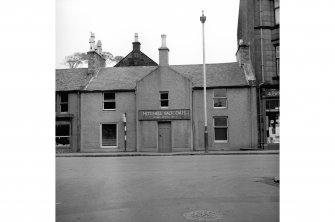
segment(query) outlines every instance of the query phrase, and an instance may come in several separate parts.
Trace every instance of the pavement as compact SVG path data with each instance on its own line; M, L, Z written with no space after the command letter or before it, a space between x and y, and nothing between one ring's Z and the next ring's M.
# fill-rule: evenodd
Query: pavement
M235 151L210 151L207 153L203 152L205 151L182 152L163 153L149 152L121 152L99 153L87 152L75 153L58 153L57 152L56 157L117 157L138 156L178 156L199 155L258 155L275 154L279 154L279 150L237 150Z
M125 156L118 158L103 157L99 158L73 157L65 158L56 158L56 222L66 222L70 221L81 222L180 222L203 221L232 222L279 222L279 184L272 180L279 175L279 155L266 153L269 155L196 155L140 156L135 158L131 156ZM233 152L243 154L244 152Z

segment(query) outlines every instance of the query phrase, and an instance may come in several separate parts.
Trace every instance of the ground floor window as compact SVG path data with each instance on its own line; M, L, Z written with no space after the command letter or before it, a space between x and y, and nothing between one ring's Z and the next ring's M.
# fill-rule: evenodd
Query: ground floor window
M57 123L56 126L56 146L60 146L69 147L70 145L71 134L70 127L70 123Z
M116 148L117 146L117 124L111 124L107 123L109 124L101 124L101 147L104 148Z
M215 142L227 142L228 140L228 117L224 117L226 116L222 117L213 117L214 119L214 125L213 123L214 129L214 138Z

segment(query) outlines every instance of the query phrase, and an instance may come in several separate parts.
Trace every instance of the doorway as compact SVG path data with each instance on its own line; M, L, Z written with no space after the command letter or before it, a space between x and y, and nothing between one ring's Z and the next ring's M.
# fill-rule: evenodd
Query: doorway
M171 139L171 122L158 122L158 152L163 153L165 153L172 152Z

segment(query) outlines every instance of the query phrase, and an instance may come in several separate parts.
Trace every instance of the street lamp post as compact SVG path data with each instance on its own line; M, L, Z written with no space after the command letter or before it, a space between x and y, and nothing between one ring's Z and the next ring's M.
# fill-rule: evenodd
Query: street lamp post
M204 28L204 24L206 20L206 16L204 16L204 11L202 11L202 15L200 18L200 20L202 24L202 30L203 48L203 80L204 86L203 84L204 92L204 139L205 153L208 153L208 139L207 120L207 110L206 91L206 74L205 55L205 41Z

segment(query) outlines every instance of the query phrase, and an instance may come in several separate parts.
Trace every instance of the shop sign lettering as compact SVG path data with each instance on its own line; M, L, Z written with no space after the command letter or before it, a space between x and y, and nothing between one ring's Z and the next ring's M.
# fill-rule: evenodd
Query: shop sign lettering
M190 119L190 110L188 109L177 109L175 110L139 110L139 120L186 120Z
M270 90L266 90L264 93L264 96L269 97L278 97L279 95L279 90L275 89L268 89Z

